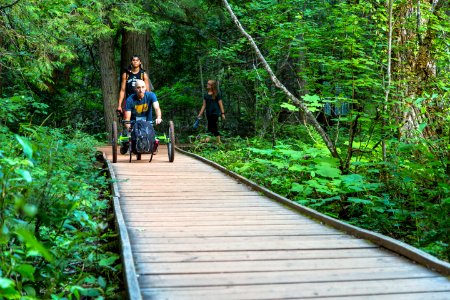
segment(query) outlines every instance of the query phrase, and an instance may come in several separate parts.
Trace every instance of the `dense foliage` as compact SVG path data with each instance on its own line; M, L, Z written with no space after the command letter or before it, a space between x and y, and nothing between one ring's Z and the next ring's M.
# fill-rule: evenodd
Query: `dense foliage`
M118 254L117 235L114 230L107 183L102 164L97 161L94 147L98 142L90 136L68 127L60 129L34 125L23 123L24 115L39 108L45 111L46 105L19 97L9 99L1 99L8 118L1 118L0 153L0 222L1 226L0 239L0 298L15 299L79 299L85 295L101 299L116 297L120 298L121 266ZM17 135L8 128L19 126Z

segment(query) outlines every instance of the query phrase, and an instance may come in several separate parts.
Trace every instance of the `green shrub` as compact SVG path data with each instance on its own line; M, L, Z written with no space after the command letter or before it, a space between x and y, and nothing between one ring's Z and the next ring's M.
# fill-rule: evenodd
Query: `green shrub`
M116 235L111 226L112 216L110 212L107 179L103 176L102 167L96 160L95 141L90 137L77 131L30 126L21 127L22 135L13 134L4 127L0 128L6 133L0 138L0 142L3 146L0 155L0 188L1 192L0 205L0 249L2 254L0 258L0 298L57 299L79 299L83 296L106 298L120 297L121 265L117 253Z

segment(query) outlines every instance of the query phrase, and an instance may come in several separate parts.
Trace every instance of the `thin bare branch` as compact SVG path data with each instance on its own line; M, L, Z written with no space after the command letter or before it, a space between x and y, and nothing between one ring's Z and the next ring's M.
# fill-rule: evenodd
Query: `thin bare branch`
M247 33L234 13L232 9L226 0L222 0L223 4L229 13L233 21L239 30L247 39L254 50L258 58L261 62L264 68L268 73L272 81L275 85L278 88L298 107L305 113L308 123L312 125L322 138L330 152L332 156L339 159L342 166L342 162L340 157L332 140L331 139L318 122L308 107L292 94L279 80L273 72L271 68L260 51L253 38Z

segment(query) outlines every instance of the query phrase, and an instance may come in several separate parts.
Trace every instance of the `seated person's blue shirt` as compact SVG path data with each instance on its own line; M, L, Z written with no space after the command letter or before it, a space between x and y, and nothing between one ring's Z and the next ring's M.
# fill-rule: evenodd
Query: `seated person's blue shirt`
M133 94L129 96L126 100L126 104L125 111L131 111L131 120L141 119L146 118L144 119L148 121L152 121L152 111L153 103L158 101L155 93L146 91L143 98L139 100L137 94Z

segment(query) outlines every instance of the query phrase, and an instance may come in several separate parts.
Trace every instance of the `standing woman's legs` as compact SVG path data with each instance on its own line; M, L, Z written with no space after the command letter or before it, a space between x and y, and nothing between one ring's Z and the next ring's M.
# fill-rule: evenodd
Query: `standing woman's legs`
M218 120L219 116L217 115L207 115L208 127L208 131L212 134L217 138L218 142L220 142L220 135L218 131Z

